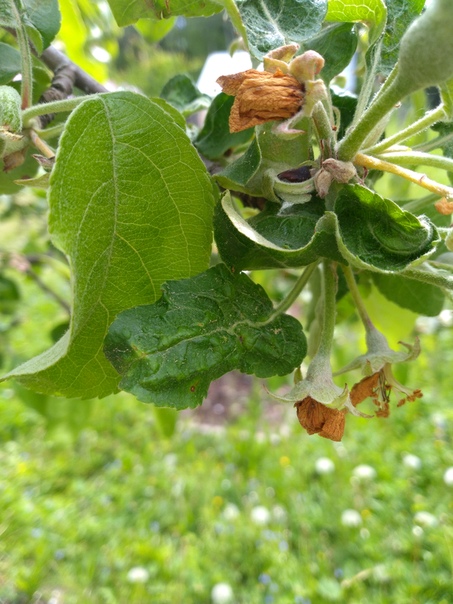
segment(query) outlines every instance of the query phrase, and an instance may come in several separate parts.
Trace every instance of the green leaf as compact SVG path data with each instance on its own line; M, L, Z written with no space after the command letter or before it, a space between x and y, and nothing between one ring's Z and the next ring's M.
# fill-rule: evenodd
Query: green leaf
M338 221L338 244L341 252L354 266L392 272L401 271L415 261L422 259L432 253L440 240L436 228L425 216L417 217L401 208L392 201L383 197L360 185L345 185L341 191L335 203L335 211Z
M325 27L314 37L302 44L302 50L314 50L323 56L325 60L325 65L321 71L320 75L327 85L333 78L344 70L349 64L356 51L358 41L358 37L355 24L350 23L340 23L338 24L331 24Z
M0 26L6 28L17 30L17 14L25 27L28 37L39 53L41 53L43 49L43 40L41 34L38 29L29 17L26 6L19 8L20 4L15 0L0 0Z
M410 24L421 12L425 4L425 0L387 0L387 8L388 14L383 38L383 42L380 61L379 72L388 75L396 63L398 58L399 46L403 35Z
M430 284L411 279L399 274L398 275L377 273L372 273L372 277L375 284L379 290L387 299L401 307L422 315L431 316L437 316L443 308L445 297L441 289Z
M9 83L17 74L21 72L21 57L19 51L7 44L0 42L0 86Z
M340 89L335 86L331 90L331 97L333 106L337 108L340 112L340 126L338 132L338 139L341 140L352 121L357 107L357 97L353 94L345 90Z
M282 172L299 167L311 158L310 154L309 137L310 126L308 118L304 118L297 126L301 133L290 138L275 130L272 122L256 127L256 137L245 153L221 172L214 176L222 187L244 192L256 196L262 196L272 201L278 202L280 198L274 190L275 178Z
M140 32L146 41L150 44L154 44L158 42L168 34L174 26L177 18L169 18L164 20L158 21L147 19L141 19L135 24L135 28Z
M182 278L199 273L208 266L212 238L213 186L205 168L185 133L161 107L143 96L128 91L102 95L86 100L71 114L61 140L54 169L51 176L49 225L53 243L69 256L72 271L73 307L70 329L51 349L14 370L7 377L16 377L26 386L38 391L62 396L87 398L106 395L117 390L119 377L102 352L102 344L110 324L118 312L130 307L155 301L160 295L160 285L170 278Z
M225 153L231 149L247 143L252 137L254 133L254 128L252 128L235 133L230 133L229 126L229 119L230 111L234 101L234 97L221 93L213 99L208 112L203 127L194 141L195 145L201 154L207 158L214 160L222 157Z
M145 17L155 19L166 19L174 16L199 17L212 15L222 10L222 6L211 0L153 0L153 3L148 0L129 0L126 2L123 0L108 0L111 9L116 21L119 26L126 26L134 23L140 18Z
M295 204L283 210L278 204L267 204L266 209L254 217L246 221L237 210L228 192L216 208L214 223L216 244L223 261L234 270L265 269L283 267L298 267L308 265L324 256L341 262L345 262L338 251L335 239L335 229L330 218L324 217L324 204L319 198L304 204Z
M207 393L210 382L234 369L261 377L287 374L300 364L306 353L306 341L300 323L294 318L287 315L273 316L272 304L261 286L255 284L244 274L233 275L222 263L195 277L179 281L170 281L164 285L162 298L153 305L141 306L121 313L111 326L105 344L105 353L122 377L120 386L144 402L180 409L199 406Z
M190 77L184 74L180 74L173 77L166 83L161 93L161 97L185 116L188 116L203 109L207 109L211 103L211 98L200 92L193 82Z
M381 36L385 26L387 13L386 5L383 0L349 0L346 2L343 0L329 0L326 21L349 22L361 22L366 23L370 30L370 46Z
M41 35L43 43L43 49L47 48L52 42L59 31L61 23L61 18L59 8L58 0L24 0L24 2L28 16L31 22Z
M327 11L327 0L235 0L246 29L249 48L250 52L260 60L265 54L271 50L292 42L301 42L311 37L319 31Z
M38 162L33 158L31 153L28 153L24 163L20 166L6 173L0 169L0 195L12 195L17 193L24 188L15 181L20 181L27 178L33 178L37 173L39 166Z

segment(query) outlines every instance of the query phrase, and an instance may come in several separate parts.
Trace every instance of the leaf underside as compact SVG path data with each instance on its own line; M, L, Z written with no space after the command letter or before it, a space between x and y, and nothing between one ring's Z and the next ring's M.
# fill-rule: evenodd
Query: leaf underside
M160 285L169 279L185 278L207 269L212 238L213 186L205 168L185 133L172 119L173 109L168 112L162 106L132 92L117 92L86 100L70 117L60 143L49 194L50 212L49 223L52 240L68 257L71 265L73 292L73 309L69 331L48 351L15 369L5 377L16 377L26 386L41 392L69 397L101 397L118 390L119 376L104 356L102 346L107 331L116 314L127 308L155 301L160 295Z

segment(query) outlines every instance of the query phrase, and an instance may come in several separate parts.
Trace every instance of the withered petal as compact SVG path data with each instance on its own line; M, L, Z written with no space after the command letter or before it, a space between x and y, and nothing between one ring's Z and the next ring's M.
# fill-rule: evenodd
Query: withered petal
M328 407L308 396L300 402L295 403L298 418L300 423L309 435L316 434L334 441L340 441L344 433L345 425L345 411Z

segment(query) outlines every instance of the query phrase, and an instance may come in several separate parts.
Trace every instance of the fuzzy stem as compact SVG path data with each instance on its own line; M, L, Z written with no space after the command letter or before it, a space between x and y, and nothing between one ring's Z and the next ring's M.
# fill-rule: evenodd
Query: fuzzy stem
M401 165L402 166L418 166L423 165L442 169L446 171L453 172L453 159L450 158L412 150L404 151L394 151L388 150L387 152L379 154L373 153L377 158Z
M448 199L453 199L453 188L443 185L432 180L423 174L401 167L390 162L386 161L360 153L357 153L354 160L355 164L370 169L375 169L395 174L441 196L444 196Z
M334 337L335 322L336 316L336 292L337 288L336 273L336 264L326 260L323 260L323 292L324 296L323 317L322 331L320 339L319 347L315 356L329 358Z
M312 117L315 128L315 130L322 153L323 159L330 157L332 157L335 143L332 127L328 114L323 104L319 101L315 105L312 113Z
M34 130L30 130L30 138L34 146L47 158L51 159L55 157L55 151L51 148L38 136Z
M318 262L314 262L313 264L307 266L301 275L300 275L292 289L288 294L275 308L271 316L267 322L274 320L279 315L287 311L297 299L301 292L307 284L311 276L318 266Z
M362 144L372 130L383 118L388 113L392 110L405 94L397 78L392 80L391 84L387 87L383 86L371 104L352 129L347 132L345 136L340 142L337 149L337 158L343 161L352 161L360 149Z
M348 264L348 266L342 266L342 268L350 293L359 315L362 322L367 332L374 327L364 304L361 296L355 279L351 268Z
M23 110L28 108L32 104L33 86L33 76L31 54L26 30L19 11L14 0L9 0L9 4L16 21L16 34L21 57L21 98L22 102L21 105Z
M88 96L84 96L47 103L38 104L22 112L23 120L26 125L34 118L43 115L51 113L70 112L88 98L93 98L93 94Z
M421 132L430 126L446 118L446 113L443 105L442 105L427 113L421 118L406 128L387 138L381 141L377 144L369 148L364 150L364 153L375 155L394 145L399 143Z
M441 275L428 265L425 265L429 271L416 268L409 268L404 270L401 274L410 278L439 287L444 290L453 290L453 276L449 275Z
M412 147L413 150L416 151L428 152L435 149L441 148L452 141L453 137L453 132L451 132L442 136L438 136L434 139L422 144Z

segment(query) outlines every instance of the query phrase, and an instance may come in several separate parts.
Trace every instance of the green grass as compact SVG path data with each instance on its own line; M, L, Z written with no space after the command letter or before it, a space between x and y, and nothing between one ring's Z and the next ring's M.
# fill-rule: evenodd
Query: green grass
M173 438L163 439L151 408L122 395L95 403L87 426L76 435L57 423L50 432L42 418L19 402L10 389L4 389L0 405L0 603L51 602L63 604L104 603L209 604L213 586L222 582L231 586L236 604L323 604L331 602L354 604L446 604L453 601L453 488L443 481L444 470L453 465L453 412L449 405L453 382L451 371L451 333L443 331L437 339L437 353L431 350L435 336L425 337L426 354L412 368L408 381L425 389L424 399L395 410L388 420L349 418L345 436L341 445L304 434L290 409L282 424L270 425L262 419L259 406L263 391L253 398L238 421L215 430L203 431L190 415L180 419ZM143 583L131 583L127 573L136 566L146 569L149 579ZM332 473L318 474L315 464L322 456L330 459L336 467ZM355 475L354 469L363 463L375 469L376 477L368 479ZM358 526L345 526L341 519L345 510L356 510ZM411 469L403 461L408 452L421 459L421 468ZM74 401L83 416L86 403ZM427 512L433 516L415 516L419 512Z

